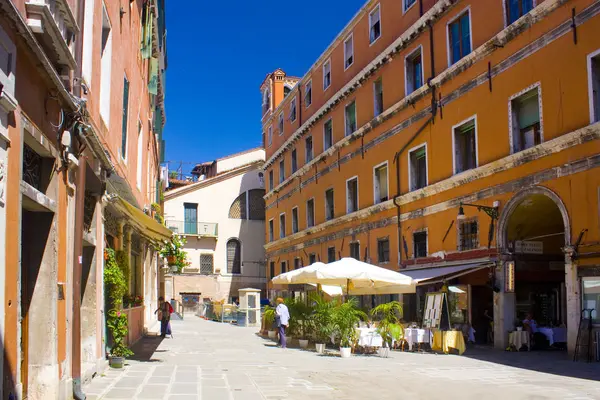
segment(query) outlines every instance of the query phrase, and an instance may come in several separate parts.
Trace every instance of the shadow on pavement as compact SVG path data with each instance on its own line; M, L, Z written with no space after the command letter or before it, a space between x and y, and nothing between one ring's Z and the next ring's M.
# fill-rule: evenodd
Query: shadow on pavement
M127 359L136 361L145 362L161 362L163 361L152 357L156 353L162 353L167 351L165 350L158 350L158 348L164 339L159 336L145 336L136 343L132 348L134 355Z
M573 362L571 356L565 351L532 351L510 352L488 348L476 348L468 348L462 357L504 365L512 367L531 370L539 372L569 377L598 381L600 381L600 362L587 363L583 362Z

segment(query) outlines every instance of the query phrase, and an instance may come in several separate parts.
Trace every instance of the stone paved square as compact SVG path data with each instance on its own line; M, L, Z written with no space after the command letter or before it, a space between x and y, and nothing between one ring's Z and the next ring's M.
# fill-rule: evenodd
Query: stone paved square
M312 349L302 350L293 347L285 350L275 347L271 341L256 335L257 328L246 328L206 321L190 316L183 321L171 321L175 339L145 338L133 348L136 353L123 370L111 370L84 386L88 399L239 400L402 399L511 399L551 400L555 399L584 400L600 399L600 363L572 363L565 352L504 352L476 347L467 349L463 356L393 351L389 358L355 355L349 359L341 359L335 350L328 350L328 356L319 356ZM157 349L156 353L147 354L148 349Z

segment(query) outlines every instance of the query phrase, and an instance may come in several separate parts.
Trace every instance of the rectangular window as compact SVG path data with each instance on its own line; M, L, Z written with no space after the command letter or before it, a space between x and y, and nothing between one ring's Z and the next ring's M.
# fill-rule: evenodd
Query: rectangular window
M137 155L136 179L137 188L141 191L142 181L142 171L143 149L143 127L142 122L138 119L138 132Z
M409 186L411 191L423 188L428 185L427 174L426 145L423 145L413 150L409 151Z
M331 61L329 60L323 64L323 90L325 90L330 87L332 78L331 75Z
M471 52L470 14L470 12L468 11L458 17L448 25L448 36L450 53L449 56L450 61L449 65L453 65Z
M369 21L370 31L369 36L371 44L375 42L381 35L380 7L378 4L375 9L369 14Z
M268 146L271 146L273 137L273 130L272 126L269 126L268 129L267 142Z
M312 81L308 81L305 86L305 99L304 97L305 103L305 107L308 108L312 103Z
M308 136L305 140L305 157L306 163L308 163L312 160L314 155L313 152L313 147L312 136Z
M590 111L590 124L600 121L600 49L594 53L588 56L588 78L590 81L589 85Z
M423 73L422 54L422 48L420 45L417 49L407 56L405 61L406 71L406 94L407 96L422 86L424 81Z
M358 242L354 242L350 243L350 257L356 259L356 260L360 260L360 243Z
M309 265L311 265L315 263L316 261L316 254L314 253L310 253L309 256Z
M598 310L600 307L600 277L582 277L582 299L583 303L582 305L582 309L591 309L595 310L591 315L593 325L600 324L600 313ZM589 310L583 317L589 318Z
M278 121L278 127L280 137L284 132L284 114L283 112L279 114Z
M345 110L345 136L349 135L356 131L357 127L356 114L356 104L353 100L350 104L346 105Z
M324 150L328 149L332 146L333 142L333 141L332 120L330 119L324 123Z
M128 115L129 93L129 82L127 78L128 77L124 77L123 99L122 120L122 132L121 155L124 160L128 159L127 158L127 142L128 120Z
M84 13L84 27L83 38L84 42L83 46L82 69L82 75L89 88L91 88L92 75L93 67L92 69L93 57L93 40L94 34L93 30L94 10L95 0L87 0L85 4Z
M510 105L512 148L513 153L515 153L530 148L541 143L540 105L539 90L539 85L515 98L511 98Z
M200 259L200 273L203 275L209 275L213 274L213 267L214 259L213 254L201 254Z
M281 272L282 274L287 272L287 263L284 261L282 261L281 264Z
M315 211L314 203L314 199L311 199L307 201L307 228L313 227L315 223L314 211Z
M454 127L453 131L454 139L454 165L455 173L459 173L471 169L476 168L477 164L476 147L476 119L472 119L458 126Z
M279 218L280 232L280 236L279 234L280 239L284 238L286 235L286 223L285 214L281 214Z
M294 261L294 269L296 270L300 268L301 268L301 259L299 258L295 258Z
M294 234L298 232L299 231L298 222L298 208L296 207L292 209L292 234Z
M291 153L291 162L292 174L296 172L297 170L297 153L296 149L293 149Z
M328 258L327 262L330 263L335 261L336 260L335 247L328 247L328 253L327 251Z
M404 13L415 4L416 4L416 0L402 0L403 2L403 11Z
M413 233L413 254L414 258L427 257L427 231L419 232Z
M344 56L345 64L344 62L345 69L349 68L353 63L354 59L353 54L353 35L351 34L344 42Z
M533 9L533 0L505 0L506 13L507 21L507 26L513 23L521 17Z
M198 233L197 229L198 225L197 217L197 213L198 203L184 203L184 233L189 234L196 234Z
M275 241L274 240L274 220L272 219L270 220L269 221L269 242Z
M101 31L101 57L100 106L100 114L107 127L110 125L111 85L112 51L112 34L110 22L106 8L103 2L103 13Z
M296 106L296 99L295 97L291 100L290 109L290 113L289 118L291 122L294 122L296 119L296 111L297 113Z
M334 190L332 189L327 189L325 193L326 216L326 220L330 220L334 218L335 213L334 212Z
M383 89L382 80L381 78L377 80L376 80L373 85L374 101L374 117L376 117L382 113L383 111Z
M351 213L358 210L358 178L354 177L346 181L347 208L347 213Z
M275 277L275 262L271 261L273 262L270 262L270 275L269 275L271 279L274 277Z
M375 167L374 172L374 194L375 196L374 201L376 205L380 203L388 200L388 179L387 162L379 166Z
M280 184L283 183L286 177L285 176L285 161L286 160L282 159L279 164L279 182Z
M477 249L479 247L478 230L478 220L470 220L468 221L459 221L459 237L458 250L460 251Z
M271 170L269 172L269 191L272 191L274 187L274 172L275 171Z
M377 240L378 263L385 263L390 261L390 247L389 238L385 237L387 238L381 238Z

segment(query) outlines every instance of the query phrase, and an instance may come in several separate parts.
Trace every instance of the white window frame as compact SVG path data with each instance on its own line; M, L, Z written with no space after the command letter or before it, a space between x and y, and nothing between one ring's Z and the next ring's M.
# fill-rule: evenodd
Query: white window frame
M409 95L418 89L414 87L416 83L412 82L413 89L409 94L408 87L408 71L409 61L413 59L416 53L420 53L421 57L421 76L423 84L424 86L425 82L424 74L423 51L423 47L424 46L420 45L415 48L405 57L404 61L405 83L405 96Z
M267 135L267 147L269 147L272 145L273 137L273 130L272 125L269 125Z
M330 221L335 219L335 190L333 186L329 186L331 187L326 188L324 192L325 219L326 221ZM331 218L327 218L328 209L327 198L327 192L330 190L334 191L333 192L333 200L332 198L333 204L333 214Z
M324 151L325 151L332 147L334 143L333 136L333 121L331 117L324 122L323 127L323 147ZM329 123L331 123L331 145L327 147L326 144L326 125Z
M376 251L377 255L376 260L377 258L377 264L381 265L385 265L389 263L391 263L391 240L389 234L388 236L384 236L376 238ZM379 243L384 240L386 240L387 238L389 250L388 251L388 257L389 257L388 261L380 261L379 258Z
M322 70L323 76L323 90L326 91L332 84L332 76L331 63L331 59L327 59L323 64ZM329 85L325 86L326 80L325 82L326 73L326 69L328 69L329 75Z
M312 79L305 84L305 91L304 96L305 104L305 108L309 108L312 103ZM311 96L310 97L310 101L307 100L307 95L309 92L309 87L310 89Z
M453 175L457 174L457 164L455 149L455 130L459 127L473 120L474 120L475 142L475 168L479 167L478 141L478 131L477 114L476 114L452 126L451 130L452 140L452 147L453 169ZM459 173L464 173L470 170L466 170Z
M590 115L590 125L596 122L600 122L600 115L595 116L594 109L593 86L592 77L592 59L600 56L600 49L599 49L587 55L588 84L589 111ZM600 98L598 101L600 102ZM600 110L600 104L599 107Z
M353 99L344 105L344 137L350 136L358 130L358 116L356 103L356 99ZM353 104L354 102L355 116L355 120L356 128L355 130L351 132L347 132L348 128L347 119L347 110L349 106Z
M287 178L285 172L285 158L283 158L280 160L279 167L279 184L282 184Z
M428 228L422 228L424 229L420 229L413 231L412 236L412 246L413 244L412 253L412 259L417 259L416 255L415 254L415 244L414 235L416 234L425 232L426 234L426 255L423 257L418 257L421 258L425 258L429 257L430 254L429 249L429 239Z
M306 212L306 225L307 229L316 226L315 207L315 202L314 197L310 197L312 198L307 199L305 204ZM309 207L309 203L311 200L313 205L312 209L313 221L312 226L309 222L309 211L308 213Z
M353 37L353 33L349 33L351 34L344 40L343 49L344 47L344 72L354 64L354 56ZM346 53L346 42L350 42L351 53L350 55ZM348 57L351 56L352 58L352 62L348 64L347 65Z
M379 3L369 12L369 28L368 32L369 38L369 46L371 46L379 40L382 36L382 32L381 7ZM370 33L373 25L372 21L373 17L376 12L379 14L379 19L380 29L379 36L372 41L371 42L371 38Z
M415 0L411 5L407 7L406 4L407 4L407 0L402 0L402 3L403 15L405 14L411 9L420 1L423 1L421 0Z
M459 18L466 12L468 13L469 19L470 43L471 53L474 51L473 44L473 31L471 7L470 5L463 9L450 19L446 24L446 39L447 53L448 69L453 65L452 62L450 42L450 33L449 26ZM456 62L457 64L460 60Z
M360 210L359 203L359 184L358 175L356 175L346 180L346 214L348 214L359 211ZM349 197L349 190L348 183L353 180L356 180L356 202L355 206L356 210L350 210Z
M305 149L305 164L307 164L313 160L314 160L315 156L314 147L314 139L312 135L308 135L305 139L304 141ZM307 142L310 138L312 144L311 151L311 156L309 160L308 156L308 149Z
M284 132L284 114L285 113L281 112L278 117L278 124L279 132L279 136L282 136Z
M387 160L383 162L374 166L373 169L373 194L374 204L381 204L380 198L381 197L377 195L376 185L375 184L377 181L377 171L380 167L385 166L387 171L386 176L386 182L387 192L388 192L386 197L390 198L389 193L390 193L389 182L389 167L388 162Z
M291 99L290 106L290 122L294 122L296 121L298 112L297 107L296 96L295 96ZM293 114L292 112L293 109ZM293 120L292 118L293 115Z
M429 170L428 159L427 144L426 142L416 146L412 148L408 151L408 172L409 191L419 190L423 188L413 189L413 184L412 180L413 172L413 167L411 161L411 154L416 151L424 147L425 149L425 154L426 176L426 183L425 187L429 186L429 180L428 176Z
M275 240L274 233L274 218L272 218L268 220L268 228L269 242L273 242Z
M508 118L509 138L510 154L515 154L514 144L514 140L512 106L512 102L516 99L524 94L537 88L538 96L538 106L540 121L539 120L540 128L540 144L544 142L543 128L542 99L542 94L541 83L539 81L535 83L515 94L510 97L508 101ZM523 151L525 149L522 149L517 152Z
M279 214L279 239L282 239L286 237L287 219L285 213L286 212L283 212ZM284 225L282 230L282 223L281 225L282 219L283 216L283 220L285 227Z
M382 77L378 77L380 78L375 79L373 83L373 98L374 102L373 104L374 118L379 116L380 115L384 112L383 97L383 81ZM379 113L377 113L376 105L377 107L376 84L380 82L381 86L382 98L381 109Z
M292 208L291 216L292 214L292 224L291 226L292 230L292 234L298 233L300 231L299 222L299 211L298 206L296 206ZM296 228L294 232L294 229L294 209L296 213Z
M506 1L508 0L501 0L502 2L503 8L504 24L504 28L508 27L509 26L508 21L508 11L506 5ZM533 3L532 10L537 6L537 0L532 0L532 5ZM522 18L523 16L519 17Z

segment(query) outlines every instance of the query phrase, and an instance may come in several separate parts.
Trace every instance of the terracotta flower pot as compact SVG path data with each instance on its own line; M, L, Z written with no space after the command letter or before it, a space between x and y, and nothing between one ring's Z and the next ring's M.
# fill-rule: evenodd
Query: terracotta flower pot
M175 264L176 262L176 256L167 256L167 262L169 266L171 266Z

